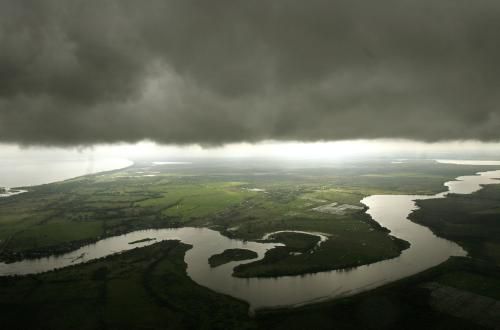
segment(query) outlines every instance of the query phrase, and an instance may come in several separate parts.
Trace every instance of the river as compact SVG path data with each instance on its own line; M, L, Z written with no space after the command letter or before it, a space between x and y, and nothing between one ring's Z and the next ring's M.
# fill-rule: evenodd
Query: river
M455 243L435 236L428 228L408 220L409 214L417 208L415 201L424 199L443 198L449 193L469 194L480 189L482 185L500 183L494 178L500 178L500 171L489 171L470 176L460 177L444 184L449 190L432 196L420 195L374 195L361 200L368 208L367 212L376 221L390 230L392 235L410 242L411 246L398 257L347 270L329 271L297 276L286 276L275 278L255 278L245 279L232 277L232 270L235 266L249 261L236 261L212 269L208 263L208 258L227 249L242 248L256 251L258 256L255 260L262 258L267 250L279 244L269 243L246 242L225 237L218 232L207 228L182 228L138 231L123 235L107 238L64 255L31 260L25 260L9 264L0 263L0 275L16 275L38 273L58 268L62 268L138 247L143 247L163 240L176 239L194 246L186 253L187 273L196 282L215 291L227 294L249 302L251 310L282 306L295 306L355 294L418 273L441 263L451 256L465 256L466 252ZM128 243L147 238L157 239L133 244Z

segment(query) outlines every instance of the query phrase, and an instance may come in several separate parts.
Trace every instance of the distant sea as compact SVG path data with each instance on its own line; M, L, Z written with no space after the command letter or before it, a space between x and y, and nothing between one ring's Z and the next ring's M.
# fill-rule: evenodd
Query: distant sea
M92 159L86 158L57 159L53 160L49 159L40 159L32 160L24 158L20 159L13 158L7 159L0 158L0 187L17 187L37 185L64 180L79 176L105 171L123 168L134 164L131 161L124 159L111 158L107 159Z

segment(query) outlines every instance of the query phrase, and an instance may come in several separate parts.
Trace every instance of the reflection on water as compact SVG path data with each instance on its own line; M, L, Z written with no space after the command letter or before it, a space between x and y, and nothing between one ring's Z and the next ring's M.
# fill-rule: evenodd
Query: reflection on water
M9 188L0 188L0 197L8 197L16 195L27 192L26 190L16 189L18 190L13 190Z
M110 158L106 159L78 158L53 160L41 159L33 160L23 158L19 159L2 159L0 162L0 187L16 187L37 185L64 180L84 175L123 168L132 165L131 161L124 159Z
M486 185L491 184L500 183L499 179L500 177L500 171L495 171L481 172L474 176L464 176L458 177L455 181L451 181L444 184L448 187L450 193L459 194L469 194L480 190L482 185Z
M252 309L290 305L299 305L347 295L370 289L424 270L443 262L451 256L465 256L465 252L461 247L450 241L436 237L428 228L407 220L408 215L416 208L415 199L445 198L446 193L441 193L434 196L402 195L376 195L365 198L361 201L370 208L366 211L381 225L390 229L393 235L410 242L411 246L396 258L346 270L323 272L298 276L287 276L276 278L255 278L245 279L232 277L232 270L235 266L249 261L234 261L216 268L211 268L208 263L208 258L227 249L243 248L255 251L261 259L267 250L279 244L269 243L246 242L225 237L218 232L204 228L183 228L139 231L105 239L62 256L23 261L10 264L0 264L0 275L36 273L67 266L138 247L143 247L166 239L177 239L194 247L186 252L187 273L196 282L211 289L248 301ZM492 171L473 176L460 177L460 181L445 184L451 193L470 193L480 188L479 184L490 184L499 182L493 179L500 176L500 171ZM156 241L146 241L135 244L128 243L154 237Z
M500 165L500 161L496 160L453 160L441 159L437 159L436 162L444 164L468 165L485 166L496 166Z

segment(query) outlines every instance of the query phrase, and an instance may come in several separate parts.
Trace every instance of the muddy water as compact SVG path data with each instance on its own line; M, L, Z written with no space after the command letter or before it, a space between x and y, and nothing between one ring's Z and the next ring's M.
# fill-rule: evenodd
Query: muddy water
M456 181L446 182L449 191L432 196L412 195L374 195L361 200L368 208L367 212L376 221L390 230L392 235L410 242L411 246L396 258L358 267L348 270L322 272L298 276L287 276L275 278L261 278L241 279L232 276L232 269L237 265L248 261L236 261L212 269L208 263L208 258L227 249L241 248L255 251L259 255L255 260L263 257L265 252L279 244L269 243L246 242L225 237L218 232L205 228L183 228L139 231L119 236L108 238L61 256L22 261L9 264L0 264L0 275L6 275L38 273L87 261L139 247L143 247L163 240L176 239L193 246L186 254L187 273L196 282L211 289L248 301L253 309L268 307L299 305L348 295L367 290L405 277L427 269L445 261L451 256L465 256L465 251L455 243L435 236L428 228L412 222L407 219L410 213L416 209L415 200L438 198L445 198L448 193L468 194L481 189L481 185L499 183L495 178L500 178L500 171L488 171L477 175L460 177ZM157 239L134 244L128 243L151 237Z

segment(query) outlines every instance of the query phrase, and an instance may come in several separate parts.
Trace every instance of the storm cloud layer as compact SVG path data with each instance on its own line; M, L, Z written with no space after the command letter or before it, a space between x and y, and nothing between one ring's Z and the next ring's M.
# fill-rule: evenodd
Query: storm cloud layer
M27 144L75 145L148 139L163 143L194 143L213 144L270 139L311 141L362 138L407 138L426 141L456 139L500 140L500 2L496 0L299 0L273 0L259 1L237 0L120 1L92 0L1 0L0 5L0 141Z

